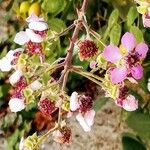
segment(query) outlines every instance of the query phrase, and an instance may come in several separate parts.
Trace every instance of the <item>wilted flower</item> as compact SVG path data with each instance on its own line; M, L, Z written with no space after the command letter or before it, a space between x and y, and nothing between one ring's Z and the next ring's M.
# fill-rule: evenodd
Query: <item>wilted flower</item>
M39 109L42 113L46 115L50 115L57 109L54 102L53 102L49 99L47 98L43 98L45 99L41 99L38 104Z
M15 98L11 98L9 102L9 107L12 112L17 112L23 110L25 107L24 100L23 99Z
M133 34L128 32L124 34L121 40L121 44L120 48L112 44L109 45L105 47L103 54L104 58L108 61L114 64L117 67L112 67L109 72L110 72L110 77L112 82L115 83L119 83L123 81L129 77L131 78L131 77L138 80L139 79L141 79L143 75L143 68L141 65L141 60L143 60L145 58L148 51L148 47L145 43L141 43L137 44L137 42Z
M71 141L71 129L69 127L66 126L62 127L60 128L62 129L56 130L53 132L53 137L55 138L53 138L55 142L62 144L69 144Z
M79 45L79 57L82 62L84 59L88 59L94 57L92 56L96 56L95 55L98 51L98 49L95 43L94 42L94 41L86 39L86 40L80 42Z

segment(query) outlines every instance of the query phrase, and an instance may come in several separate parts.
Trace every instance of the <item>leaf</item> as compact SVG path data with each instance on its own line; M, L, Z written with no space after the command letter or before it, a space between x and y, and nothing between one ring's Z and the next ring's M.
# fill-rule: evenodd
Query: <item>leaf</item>
M146 148L137 138L132 135L133 136L129 135L124 135L122 138L123 150L146 150Z
M114 9L111 14L108 21L108 28L112 28L115 23L117 23L117 22L119 18L119 13L118 9Z
M62 31L62 30L66 28L66 26L63 20L57 18L53 18L48 21L48 22L50 29L56 31L58 33Z
M135 20L138 16L137 8L135 7L131 7L129 10L129 11L127 15L127 25L130 26L134 23Z
M135 26L131 26L130 30L131 34L132 32L136 38L137 42L139 43L144 41L143 34L141 30L137 27Z
M112 28L110 34L110 42L114 44L114 45L118 45L120 40L121 32L121 26L119 24L115 24Z
M5 84L5 85L0 86L0 98L6 96L8 92L9 88L10 90L10 85L9 84Z
M101 98L95 101L94 106L94 110L97 112L99 110L105 105L109 98L105 97L101 97Z
M140 112L133 112L135 113L131 113L131 116L130 114L126 121L129 127L131 128L137 133L141 136L145 138L146 139L150 138L150 115L148 114L144 114Z
M44 0L42 4L42 6L43 10L49 13L51 13L55 14L55 16L61 12L65 9L67 3L66 0L54 0L48 1L50 0Z

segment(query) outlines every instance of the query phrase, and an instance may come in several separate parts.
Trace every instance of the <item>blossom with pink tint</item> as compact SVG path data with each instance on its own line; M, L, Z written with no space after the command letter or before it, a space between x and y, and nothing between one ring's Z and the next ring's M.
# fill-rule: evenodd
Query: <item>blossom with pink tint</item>
M11 98L9 102L9 107L12 113L13 112L18 112L24 109L25 108L25 104L23 99L15 98Z
M91 61L90 64L90 68L92 69L96 68L97 62L95 61Z
M142 18L144 27L150 27L150 8L148 8L146 13L142 15Z
M42 85L38 80L35 80L35 81L31 83L29 87L34 91L39 89L43 86Z
M127 111L136 111L134 110L138 109L138 102L133 95L129 95L123 102L122 107Z
M10 50L6 55L6 56L1 59L0 60L0 70L5 72L10 71L14 66L15 68L16 60L18 57L23 51L23 49L22 48L18 48L14 50Z
M23 74L21 70L17 70L9 77L9 81L11 85L15 85L20 79L23 75Z
M93 110L89 110L91 111L87 111L85 114L79 113L78 114L76 117L77 120L82 127L85 132L87 132L91 131L91 127L94 123L95 111Z
M141 43L137 44L137 42L133 34L128 32L127 32L122 36L121 43L121 48L119 49L118 47L111 44L105 47L104 51L103 52L103 56L108 62L113 63L116 67L115 69L114 67L110 69L110 75L111 81L115 84L119 83L123 81L129 77L132 78L137 79L137 80L142 78L143 74L143 69L141 65L141 60L143 60L145 58L148 51L148 47L145 43ZM122 50L124 51L122 54ZM119 62L119 66L118 64Z
M44 20L43 18L40 18L34 14L32 14L25 20L29 23L28 27L29 25L29 29L35 30L38 31L43 31L48 29L48 25Z

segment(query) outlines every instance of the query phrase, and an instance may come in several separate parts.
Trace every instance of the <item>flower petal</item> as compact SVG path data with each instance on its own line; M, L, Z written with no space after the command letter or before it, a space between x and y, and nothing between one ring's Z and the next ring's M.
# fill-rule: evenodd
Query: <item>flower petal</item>
M12 112L17 112L23 110L25 107L24 100L23 99L13 98L11 99L10 99L9 103L9 107Z
M76 117L77 120L82 127L85 132L87 132L91 131L91 127L89 126L88 125L81 113L78 113L78 115Z
M17 70L9 77L9 81L11 85L13 85L17 83L22 76L23 75L22 72L23 71Z
M11 70L12 66L10 61L5 57L3 57L0 61L0 67L1 71L6 72Z
M35 33L30 29L26 29L26 33L32 42L39 43L41 43L43 40L43 38L39 35Z
M138 80L142 78L143 74L143 68L140 64L136 64L138 65L132 67L131 69L131 73L134 78Z
M114 69L110 71L110 76L111 80L114 84L119 83L125 80L127 76L127 69L125 67L122 67L118 68L114 68Z
M30 88L34 91L39 89L43 86L42 85L38 80L36 80L30 84Z
M112 63L114 63L121 59L122 56L121 55L119 51L119 48L116 46L112 44L108 45L110 46L105 47L104 52L103 50L103 55L106 60Z
M126 100L123 101L123 106L122 106L125 110L130 111L136 111L134 110L138 109L138 102L133 95L129 95L126 99Z
M126 48L128 52L134 49L137 43L135 38L133 34L128 32L126 32L122 37L121 41L122 45Z
M35 30L38 31L43 31L48 29L48 24L44 22L33 22L29 23L28 27L29 25L29 29Z
M21 31L17 33L14 39L14 42L20 45L24 45L26 43L30 40L27 34L25 33L27 32Z
M84 118L85 120L88 125L88 126L92 126L94 123L95 111L93 110L89 110L91 111L87 111L84 115Z
M143 25L145 27L150 27L150 18L148 14L144 14L142 15Z
M139 54L141 59L144 59L145 58L149 48L148 49L148 45L144 43L141 43L137 45L135 49L136 53L137 51L138 53Z
M42 18L40 18L33 13L25 20L29 23L32 22L44 21L44 19Z
M78 97L78 93L77 92L73 92L70 98L70 110L73 111L77 110L79 108Z

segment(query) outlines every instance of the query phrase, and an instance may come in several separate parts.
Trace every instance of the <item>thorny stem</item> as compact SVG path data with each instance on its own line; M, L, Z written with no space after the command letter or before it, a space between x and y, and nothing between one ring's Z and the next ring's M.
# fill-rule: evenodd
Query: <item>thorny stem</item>
M72 64L72 59L74 46L77 39L78 39L78 35L80 30L82 27L82 22L84 18L85 12L88 4L88 0L84 0L81 8L78 12L77 10L78 16L78 20L76 24L76 26L73 33L72 38L70 40L70 44L68 49L66 58L65 59L65 64L62 77L62 81L61 85L62 83L61 91L64 92L67 80L69 74L69 70ZM61 104L59 107L58 121L58 125L60 126L61 118L61 113L62 101Z

